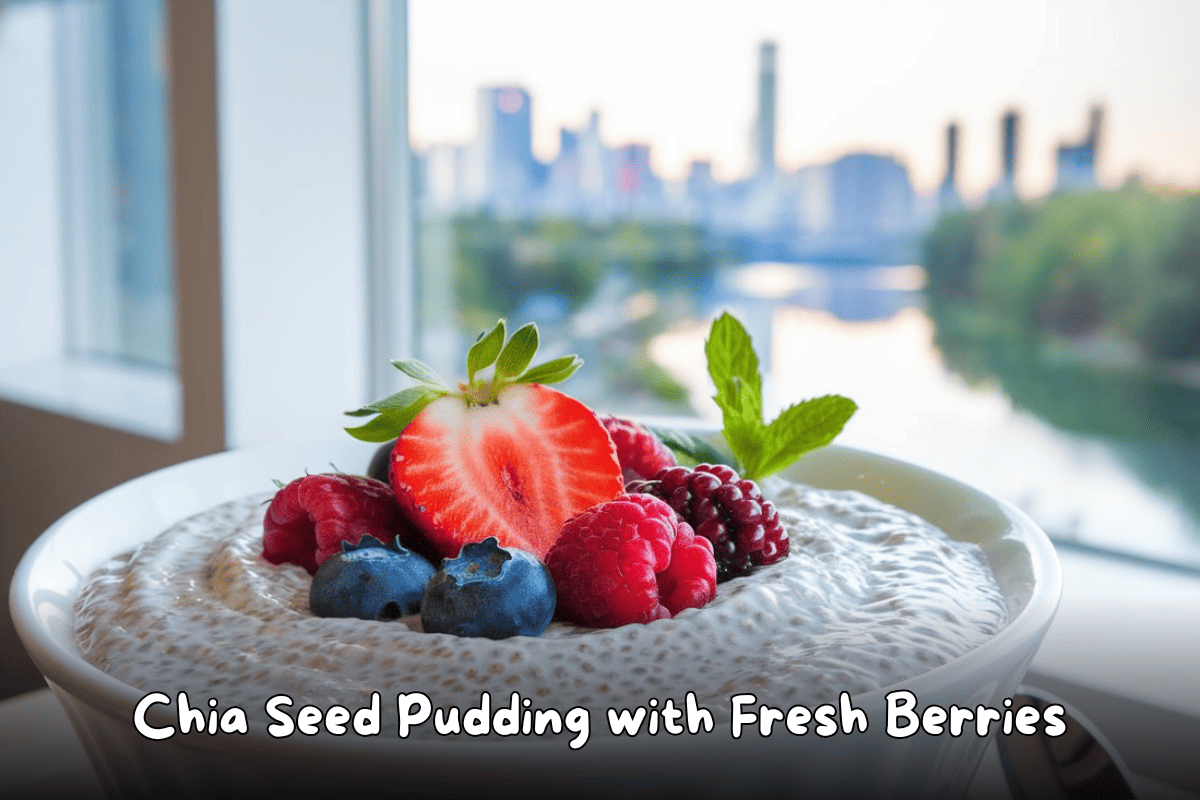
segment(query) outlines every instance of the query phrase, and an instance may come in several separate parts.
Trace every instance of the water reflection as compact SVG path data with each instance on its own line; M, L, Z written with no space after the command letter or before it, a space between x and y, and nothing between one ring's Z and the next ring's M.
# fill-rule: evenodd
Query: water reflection
M892 455L951 475L1007 498L1028 512L1055 537L1200 566L1200 424L1200 392L1143 375L1047 361L1031 350L1021 351L961 334L947 325L936 326L923 300L919 267L849 270L808 265L769 264L738 268L719 275L709 312L729 306L745 320L769 368L764 387L770 414L799 399L833 391L850 396L861 405L839 442ZM656 337L650 350L659 364L668 365L689 388L693 402L708 419L718 420L701 353L706 326L700 323Z

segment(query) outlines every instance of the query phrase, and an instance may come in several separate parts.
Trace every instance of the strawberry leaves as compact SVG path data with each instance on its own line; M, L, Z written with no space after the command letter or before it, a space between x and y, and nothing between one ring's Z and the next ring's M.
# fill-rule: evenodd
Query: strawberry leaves
M838 435L858 407L853 401L838 395L827 395L791 405L769 424L764 421L760 365L749 336L742 324L730 314L724 313L712 323L705 349L709 374L716 388L714 399L722 413L723 433L743 477L756 481L786 468L810 450L826 445ZM681 434L654 430L666 445L682 455L697 458L695 444L681 440Z
M391 364L405 374L421 382L437 386L445 387L444 381L432 369L419 360L413 359L409 360L391 360Z
M363 425L345 428L349 434L363 441L382 442L397 438L419 413L432 402L446 396L459 396L469 405L485 405L495 402L505 388L517 384L548 384L560 382L571 376L584 362L576 355L564 356L530 367L540 344L537 324L527 323L507 338L505 321L501 318L491 330L479 334L467 353L467 382L453 389L434 371L419 360L392 360L392 365L419 383L383 399L345 413L353 417L375 416Z
M476 373L494 363L499 355L504 344L505 336L505 321L501 318L490 332L482 332L468 351L467 360L468 384L474 384Z
M381 443L396 438L408 425L417 414L436 399L450 393L443 383L442 390L430 385L416 386L405 389L379 401L345 413L349 416L361 417L377 414L375 418L361 426L345 429L354 437L363 441Z
M495 375L502 378L515 377L521 375L529 366L538 348L539 343L537 326L533 323L528 323L517 330L501 350L495 362Z
M722 453L706 440L700 437L684 432L643 424L644 427L664 444L678 455L688 458L697 463L724 464L734 466L728 457Z
M535 367L526 370L521 376L522 382L547 384L560 382L568 378L583 364L583 360L574 354L553 359Z

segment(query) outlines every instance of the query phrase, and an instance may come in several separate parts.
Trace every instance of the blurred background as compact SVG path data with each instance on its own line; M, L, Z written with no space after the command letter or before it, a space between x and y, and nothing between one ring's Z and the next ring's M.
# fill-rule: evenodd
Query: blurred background
M1061 544L1175 572L1200 572L1200 101L1198 93L1200 5L1189 0L881 3L716 3L231 0L195 3L212 28L188 28L159 0L0 2L0 543L5 581L28 543L58 516L106 487L160 466L225 448L338 436L343 412L401 386L386 360L415 354L446 375L460 375L467 344L498 317L539 323L546 356L578 352L588 363L564 388L604 412L718 422L701 350L709 320L726 307L744 319L763 358L768 411L831 391L853 397L861 408L839 440L941 470L1020 504ZM4 695L39 685L9 627L3 627Z

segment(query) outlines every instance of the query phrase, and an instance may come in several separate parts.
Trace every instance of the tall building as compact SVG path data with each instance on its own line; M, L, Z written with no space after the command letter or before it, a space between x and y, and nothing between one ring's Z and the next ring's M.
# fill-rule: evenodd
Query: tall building
M535 178L535 164L532 152L531 97L525 90L516 86L481 88L478 99L479 135L476 143L479 148L477 168L481 170L483 185L483 202L491 207L509 210L525 209L531 204Z
M989 201L998 202L1005 202L1016 198L1015 181L1015 175L1018 145L1018 132L1019 116L1015 110L1010 109L1004 114L1001 124L1001 175L999 180L989 193Z
M774 174L776 166L776 44L767 40L760 45L759 58L759 69L757 85L757 114L754 126L752 150L755 177L770 176Z
M562 127L560 131L560 143L558 155L549 165L548 178L544 193L545 209L555 214L574 215L580 213L580 138L578 132Z
M615 183L612 151L603 143L600 133L600 117L598 111L592 111L586 127L579 133L580 189L583 207L588 216L596 218L603 217L611 213L615 202Z
M893 157L868 153L851 153L841 157L830 164L829 184L832 195L832 227L838 233L861 237L870 235L893 234L906 230L912 223L913 205L913 193L907 168Z
M959 142L959 125L953 122L947 126L946 137L946 165L944 178L939 189L938 204L941 212L962 208L962 203L957 186L957 170Z
M689 205L689 213L692 219L699 221L705 224L711 224L711 218L713 199L717 189L717 182L713 175L711 160L693 160L689 165L689 169L685 182L685 192Z
M662 182L653 172L651 165L651 152L649 144L631 143L619 146L613 150L615 188L620 205L619 210L640 215L653 214L661 211L662 189Z
M1096 164L1103 117L1103 108L1095 104L1090 110L1088 130L1083 140L1075 144L1062 144L1057 148L1056 159L1056 191L1090 191L1096 189Z

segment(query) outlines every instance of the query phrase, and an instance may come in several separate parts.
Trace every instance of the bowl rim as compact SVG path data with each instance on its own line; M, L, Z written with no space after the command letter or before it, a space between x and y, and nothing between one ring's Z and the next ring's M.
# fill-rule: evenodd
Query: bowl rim
M34 578L43 558L51 558L58 533L89 513L183 474L219 469L228 462L255 457L260 454L312 453L314 448L331 444L327 440L249 447L225 451L171 465L119 484L72 509L47 528L28 548L16 568L9 590L10 613L23 646L51 687L60 690L115 719L127 719L132 708L148 693L125 683L86 661L79 653L67 651L41 621L36 609ZM948 662L891 685L855 696L855 702L868 702L918 682L935 681L968 663L989 663L1022 641L1036 636L1039 642L1057 609L1061 594L1062 577L1058 558L1050 539L1027 514L1008 502L941 473L893 457L841 445L830 445L805 455L810 470L817 461L844 459L870 464L870 469L861 472L902 470L928 484L952 492L976 504L993 505L1009 523L1000 540L1015 540L1027 551L1034 584L1027 602L996 635ZM272 739L253 726L249 735L237 737L242 747L326 748L331 744L327 737ZM182 737L172 739L190 746L221 749L221 737ZM413 754L427 745L419 740L407 740L405 745ZM88 576L80 575L72 593L77 593ZM505 746L504 741L489 741L488 746ZM228 500L248 494L244 490L223 500ZM178 516L181 520L202 508ZM436 749L438 742L432 741L427 744Z

